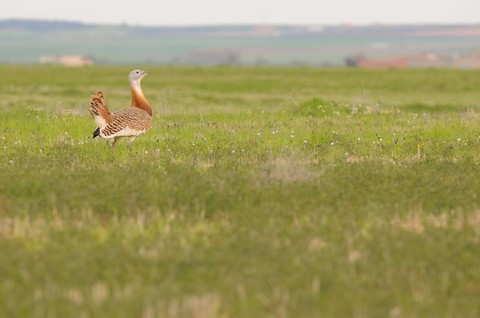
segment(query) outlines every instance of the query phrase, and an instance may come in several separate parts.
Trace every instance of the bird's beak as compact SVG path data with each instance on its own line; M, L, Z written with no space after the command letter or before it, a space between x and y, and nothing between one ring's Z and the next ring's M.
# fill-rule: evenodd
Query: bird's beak
M144 75L148 75L149 74L148 71L144 70L143 73Z

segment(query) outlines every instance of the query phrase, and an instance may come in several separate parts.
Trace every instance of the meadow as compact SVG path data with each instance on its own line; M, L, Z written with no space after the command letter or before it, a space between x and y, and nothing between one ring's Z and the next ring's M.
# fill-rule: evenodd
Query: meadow
M143 89L156 115L151 131L137 138L130 151L123 140L114 151L103 140L91 139L95 124L87 111L90 95L102 88L111 111L129 106L130 94L126 77L132 67L97 67L73 69L48 66L2 66L0 75L0 317L479 317L480 309L480 72L463 70L360 70L356 69L195 67L144 67L151 73L143 81Z

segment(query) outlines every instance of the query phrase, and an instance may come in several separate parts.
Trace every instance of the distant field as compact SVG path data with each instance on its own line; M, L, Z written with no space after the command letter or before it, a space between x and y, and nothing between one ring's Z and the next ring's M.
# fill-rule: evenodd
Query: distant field
M143 80L143 88L155 111L154 127L136 140L130 152L122 141L114 152L104 141L90 138L95 126L87 111L89 95L102 88L112 111L129 105L128 67L100 67L73 69L56 67L0 66L0 317L480 317L480 72L441 70L374 71L339 69L287 68L147 68L151 74Z
M345 58L361 54L372 57L379 56L408 56L427 52L441 54L459 54L478 51L479 47L475 37L480 31L478 25L374 25L356 26L334 25L329 26L245 25L230 25L178 27L149 27L122 25L90 25L74 22L23 20L0 20L0 63L20 64L25 63L39 63L39 59L44 56L59 56L73 54L80 54L90 57L98 65L139 64L137 63L164 65L299 65L345 65Z

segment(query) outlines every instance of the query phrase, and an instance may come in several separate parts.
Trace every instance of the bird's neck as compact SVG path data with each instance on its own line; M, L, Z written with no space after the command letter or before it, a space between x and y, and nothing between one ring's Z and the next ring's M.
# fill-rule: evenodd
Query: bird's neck
M131 87L132 101L132 107L136 107L146 111L151 117L152 115L152 110L141 88L140 83L132 83Z

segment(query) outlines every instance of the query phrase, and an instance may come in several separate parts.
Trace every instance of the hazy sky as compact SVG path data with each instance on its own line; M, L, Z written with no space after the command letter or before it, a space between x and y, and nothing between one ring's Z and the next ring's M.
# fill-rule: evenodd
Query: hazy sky
M123 23L145 25L177 25L257 23L318 24L336 24L350 23L354 24L391 23L480 23L480 0L317 0L239 0L235 1L221 0L131 0L127 1L119 0L81 0L77 1L59 0L0 0L0 19L9 18L37 18L55 20L68 20L112 24Z

